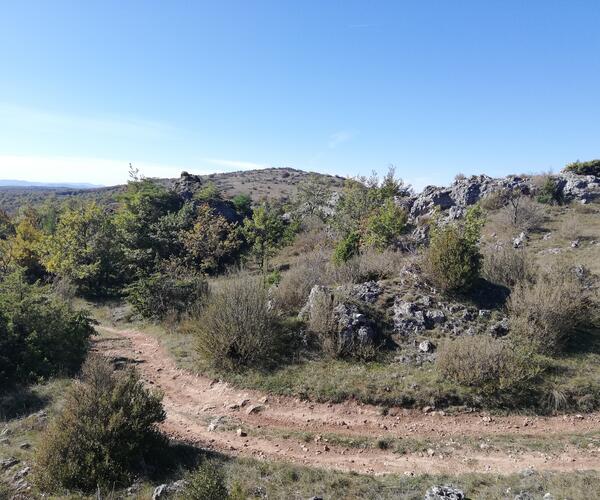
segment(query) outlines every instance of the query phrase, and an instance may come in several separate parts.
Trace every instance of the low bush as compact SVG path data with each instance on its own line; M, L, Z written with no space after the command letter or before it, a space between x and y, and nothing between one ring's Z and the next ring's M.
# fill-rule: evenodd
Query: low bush
M564 170L577 174L582 175L592 175L600 177L600 159L593 160L581 162L582 161L576 161L567 165Z
M273 295L275 305L281 310L289 314L298 312L304 305L312 288L316 285L323 285L328 284L329 278L328 276L330 267L328 255L323 251L314 251L303 256L298 260L297 264L284 274Z
M536 179L536 190L535 188L537 202L544 204L562 204L564 200L563 197L563 192L561 187L556 180L549 175L543 175Z
M204 461L199 468L188 476L186 486L184 490L178 497L186 500L228 500L230 496L226 486L225 476L219 466L214 463L209 461Z
M263 278L243 275L228 279L209 295L205 306L197 316L188 320L185 329L196 336L198 354L214 368L227 370L255 366L267 366L273 363L281 351L283 328L277 315L269 304L268 294Z
M340 265L346 262L356 255L358 254L360 245L360 236L358 232L353 231L348 234L336 244L333 255L333 261L336 265Z
M470 212L471 215L467 214L465 226L461 227L453 224L439 225L432 225L430 243L425 256L425 272L434 285L446 292L465 292L472 288L479 276L482 258L478 245L481 223L478 213Z
M93 321L85 312L73 310L68 303L51 293L48 288L26 284L20 274L13 274L0 282L0 388L10 386L17 382L26 383L61 373L69 374L77 372L85 358L89 347L90 338L94 334Z
M510 197L508 204L502 208L492 217L493 221L502 226L508 230L530 231L539 228L545 219L545 212L543 206L539 203L532 200L529 197L522 195Z
M539 276L535 283L519 283L513 290L509 299L508 308L512 335L518 337L522 340L533 345L538 351L551 354L559 352L571 337L575 335L578 327L583 326L591 319L591 299L588 293L574 275L568 271L554 268Z
M536 270L536 266L534 261L529 253L526 249L515 249L512 245L506 244L492 244L484 247L482 251L483 259L482 276L490 282L511 288L521 281L529 282L533 280Z
M42 490L56 492L67 490L77 490L86 492L128 484L135 473L140 471L146 460L157 454L164 442L155 425L166 418L160 396L145 389L136 371L132 369L115 373L106 359L94 355L84 364L81 380L75 383L68 392L62 410L45 432L35 455L35 478Z
M540 367L527 353L516 348L504 339L497 339L487 336L461 337L443 344L439 349L436 361L436 367L442 376L462 385L478 388L488 395L500 392L518 390L523 388L525 384L540 373Z
M206 295L208 290L207 282L202 276L191 273L186 274L175 272L158 272L140 279L127 289L128 301L133 307L136 312L145 318L156 319L163 319L169 316L180 316L195 306L199 306Z

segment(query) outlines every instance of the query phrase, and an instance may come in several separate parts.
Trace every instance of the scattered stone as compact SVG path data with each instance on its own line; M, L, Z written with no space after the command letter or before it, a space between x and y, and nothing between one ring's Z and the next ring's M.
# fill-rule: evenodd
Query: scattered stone
M19 446L20 449L25 449L23 450L29 449L31 448L31 444L27 442L23 442L25 443L21 443Z
M208 426L208 430L209 432L213 432L217 430L218 426L222 423L223 418L224 417L220 416L212 420Z
M431 406L426 406L422 409L423 413L429 413L435 410L435 408Z
M250 405L246 411L247 414L249 415L253 414L258 413L264 409L265 408L261 405Z
M428 340L426 340L419 343L418 350L424 353L429 353L434 351L435 349L435 345L431 342Z
M30 467L26 466L15 474L13 477L14 480L17 481L24 478L25 477L30 473L31 469Z
M238 428L236 432L239 437L246 437L247 435L247 433L240 428Z
M543 496L543 500L555 500L555 498L552 494L548 492Z
M552 233L551 232L549 232L545 234L544 233L543 240L548 240L552 237Z
M427 490L425 495L424 500L463 500L466 498L464 492L461 490L452 486L434 486Z
M527 235L523 232L521 232L517 237L512 240L514 249L515 248L522 248L527 240Z
M572 249L573 248L578 248L580 244L580 240L578 239L571 241L570 245Z
M522 491L514 497L514 500L534 500L534 495L533 497L530 493Z
M502 320L494 324L490 328L490 332L493 337L502 337L508 334L510 329L510 326L508 318L503 318Z
M9 457L4 459L0 460L0 470L4 471L13 467L19 463L21 461L18 459L13 457Z

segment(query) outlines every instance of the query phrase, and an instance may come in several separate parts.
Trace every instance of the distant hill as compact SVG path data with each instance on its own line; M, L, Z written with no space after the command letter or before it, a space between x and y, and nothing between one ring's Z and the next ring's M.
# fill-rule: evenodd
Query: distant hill
M84 189L90 189L103 187L104 186L85 183L57 183L35 182L19 180L0 179L0 187L40 187L61 188Z
M291 168L270 168L258 170L252 170L204 175L199 176L203 183L212 182L223 194L227 198L240 194L248 194L254 201L267 200L274 200L285 201L293 197L299 183L309 175L316 175L331 186L335 190L341 189L344 183L344 177L315 173L311 173ZM89 201L95 200L100 203L112 204L116 202L118 195L124 191L125 185L102 187L87 187L36 185L2 185L2 182L20 182L18 181L0 181L0 209L14 214L21 206L40 204L50 197L58 200L77 199ZM166 187L170 187L178 179L156 179Z

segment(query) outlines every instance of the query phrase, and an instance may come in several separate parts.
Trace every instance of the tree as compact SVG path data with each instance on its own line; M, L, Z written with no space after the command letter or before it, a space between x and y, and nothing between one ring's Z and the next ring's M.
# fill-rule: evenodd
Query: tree
M241 245L237 225L229 222L222 216L215 213L208 204L202 204L196 211L196 216L192 228L179 234L185 251L185 261L197 268L204 273L213 273L217 271L228 261L233 260Z
M382 206L375 209L371 215L367 218L365 232L365 243L378 249L382 250L391 245L400 235L404 229L407 221L407 215L405 210L397 205L392 198L387 198Z
M123 284L122 276L123 256L122 250L116 243L116 228L111 218L105 210L95 204L91 203L76 209L67 209L60 218L55 232L46 242L44 263L48 271L62 277L71 279L81 292L89 296L101 296L115 292L118 286Z
M244 220L243 233L250 246L252 254L254 255L258 262L262 271L266 271L266 265L268 260L274 253L279 248L290 242L297 229L297 224L293 223L289 224L284 221L281 209L268 204L264 204L254 210L252 217Z
M324 221L327 217L327 210L332 198L332 191L330 187L322 178L315 174L311 174L298 185L295 203L298 212L303 216L315 216Z
M14 263L25 270L25 276L29 282L33 282L45 276L45 270L41 262L41 252L44 235L37 225L36 214L33 210L28 210L17 224L14 237L11 244L12 258Z
M116 221L120 242L124 247L131 276L153 273L159 260L169 256L169 247L157 235L159 222L161 218L177 212L182 208L183 203L176 193L169 191L151 179L144 178L137 180L129 181L127 192L120 198L121 204L116 217Z

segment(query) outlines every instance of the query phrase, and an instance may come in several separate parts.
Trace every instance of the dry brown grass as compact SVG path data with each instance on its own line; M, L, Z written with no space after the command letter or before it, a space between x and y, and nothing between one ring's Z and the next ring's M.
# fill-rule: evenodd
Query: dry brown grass
M577 327L582 326L590 319L591 298L589 292L585 290L570 269L554 267L538 277L535 283L519 283L513 290L509 299L508 305L511 327L511 334L532 345L540 352L552 354L560 351L567 341L576 334Z
M471 337L463 337L444 343L440 349L436 361L436 367L443 376L464 386L478 387L487 392L493 392L499 390L513 389L538 374L539 370L528 356L522 353L504 339L497 339L487 336L475 336Z
M527 249L516 249L508 243L504 244L493 243L483 246L482 253L484 257L482 271L482 276L490 282L505 286L511 288L520 281L532 281L536 271L535 261L533 257Z
M498 233L511 235L517 231L523 231L527 232L540 228L545 219L546 207L526 196L518 196L510 199L509 203L490 215L490 220Z

